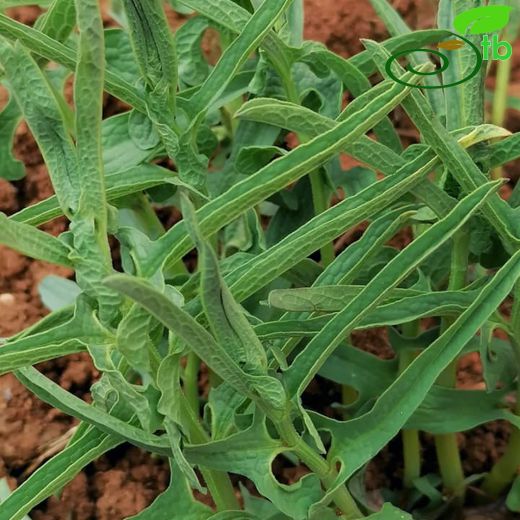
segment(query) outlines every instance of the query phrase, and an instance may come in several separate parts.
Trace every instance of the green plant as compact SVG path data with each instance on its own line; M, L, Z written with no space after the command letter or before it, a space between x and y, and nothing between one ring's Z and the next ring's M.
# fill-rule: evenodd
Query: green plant
M365 51L347 60L302 37L301 0L186 0L171 2L174 7L197 12L173 35L159 0L113 2L112 11L123 28L104 30L97 0L55 0L34 29L0 14L0 66L12 99L7 109L13 121L25 118L44 156L57 195L0 220L0 241L29 256L73 268L80 291L73 305L59 307L42 321L6 341L0 349L0 372L11 372L42 400L82 421L65 449L46 463L0 504L0 520L18 520L70 481L87 464L124 441L169 459L172 473L170 488L134 519L328 518L412 518L389 502L378 513L363 491L361 469L402 429L404 448L404 491L395 492L392 500L421 519L425 505L440 518L448 507L461 507L470 477L462 474L455 433L498 418L520 427L518 414L503 404L518 385L520 330L520 230L518 189L508 203L496 194L503 181L490 181L490 171L520 157L520 136L484 122L484 72L458 87L426 92L386 79L389 54L436 43L451 35L452 1L440 0L438 29L412 32L385 0L371 0L393 38L381 44L365 40ZM32 365L80 351L88 351L102 376L92 389L93 404L88 404L51 381ZM333 419L303 406L302 395L317 375L343 386L345 418ZM387 326L397 362L386 363L351 346L348 337L355 330ZM456 360L464 353L480 351L487 390L467 392L455 389ZM520 456L517 434L513 435L507 469L500 461L482 487L495 498L512 483ZM421 474L420 430L435 434L442 485L435 475ZM421 134L421 142L405 149L388 115L401 105ZM310 473L291 486L279 484L270 468L276 456L308 466ZM201 38L210 26L219 33L223 54L212 68L200 50ZM366 220L370 224L361 238L335 257L332 241ZM166 231L153 211L155 203L179 208L184 218ZM102 120L103 90L130 105L127 112ZM244 508L238 501L229 473L252 480L261 499L243 490ZM69 231L56 238L36 227L63 214L70 222ZM211 386L207 403L197 394L201 360L209 368ZM474 64L463 49L442 80L451 84L453 74ZM402 229L411 230L413 241L400 251L385 245ZM114 272L108 236L117 237L124 273ZM74 111L64 101L63 82L74 73ZM208 488L217 510L195 501L191 490ZM392 73L414 85L423 79L393 62ZM349 154L366 166L343 172L338 154ZM188 273L182 258L195 247L198 254L197 272ZM512 294L512 319L505 319L498 308ZM288 131L297 134L300 145L289 152L284 145ZM339 186L346 195L338 204L329 204ZM175 172L157 164L168 157L175 165ZM439 324L424 330L425 317L439 319ZM511 341L496 339L494 329L503 329ZM342 111L342 100L346 91L354 98ZM457 7L463 10L481 2L465 0ZM515 508L518 484L507 501ZM378 72L384 77L373 86L369 79ZM262 217L271 217L265 231Z

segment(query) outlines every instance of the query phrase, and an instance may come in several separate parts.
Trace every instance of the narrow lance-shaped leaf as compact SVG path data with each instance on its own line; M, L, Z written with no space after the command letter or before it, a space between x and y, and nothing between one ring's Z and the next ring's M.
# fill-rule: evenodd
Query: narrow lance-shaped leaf
M356 330L373 328L392 325L398 325L429 316L457 316L468 307L475 297L475 292L445 292L424 293L424 295L407 298L379 306L376 310L371 312L356 325ZM321 316L311 317L294 317L290 315L285 319L272 322L264 322L254 327L255 333L262 339L294 338L303 337L311 337L317 334L324 328L326 324L334 318L334 314L330 313ZM311 305L286 305L288 308L310 311ZM282 349L285 355L295 348L293 344Z
M263 2L234 41L226 48L218 62L200 88L190 99L187 107L192 119L191 123L181 136L179 143L179 149L175 156L181 179L196 187L204 187L207 168L207 158L203 155L198 153L198 149L192 144L196 142L196 132L207 111L213 103L224 91L246 61L289 4L289 0L271 0Z
M81 191L80 219L94 219L99 247L108 259L108 246L106 237L107 227L107 214L105 198L105 187L101 143L101 127L102 119L104 64L105 64L103 26L97 0L77 0L77 15L79 31L78 61L75 76L74 88L76 140L78 160L81 167L80 185Z
M12 46L3 36L0 40L0 62L4 70L14 96L30 129L38 144L50 174L54 189L64 214L70 218L77 211L79 203L79 175L76 155L71 138L66 129L58 103L50 86L44 74L27 50L23 48L19 42Z
M189 108L194 116L207 109L216 98L222 93L251 53L260 43L264 37L273 26L289 4L291 0L264 0L261 5L248 20L238 36L225 51L219 61L197 93L190 100ZM234 10L240 7L235 5L231 8Z
M42 361L86 350L89 343L105 344L114 340L112 333L100 325L92 309L88 307L80 295L77 301L75 312L71 319L60 320L54 327L51 322L53 316L48 317L32 329L26 329L23 334L10 339L0 348L0 374L26 366L30 366ZM54 315L56 320L63 311L60 311Z
M182 0L184 4L229 30L235 33L240 33L251 17L251 13L231 0L214 0L210 2L206 0ZM383 43L390 52L397 52L411 48L419 48L429 44L439 42L452 33L448 31L434 29L419 31L391 38ZM280 59L285 66L290 67L299 54L298 50L287 46L275 33L268 33L264 41L264 47L274 63ZM346 60L368 76L375 72L376 68L369 53L364 51Z
M291 131L304 133L310 136L316 136L333 128L338 122L317 113L307 108L290 103L274 99L258 98L247 102L236 115L242 119L274 125ZM362 136L358 141L345 145L344 151L353 157L376 170L380 170L386 175L393 175L396 171L407 163L406 158L397 154L384 145L366 136ZM436 185L426 178L422 183L417 186L414 193L420 200L427 204L440 216L444 216L453 207L454 201ZM496 137L505 137L509 135L507 131L491 125L478 125L455 130L451 134L465 147ZM514 135L490 146L491 156L489 160L492 166L497 166L513 159L520 155L520 148L514 146L518 141ZM345 117L349 112L349 105L346 110L341 114L340 119ZM420 145L424 150L428 145ZM355 105L355 100L350 106Z
M286 373L286 384L291 396L299 395L312 379L322 365L324 361L336 348L348 332L352 330L365 314L376 306L389 291L405 278L408 273L451 237L486 201L488 197L495 193L501 183L494 182L484 185L461 201L450 213L447 217L439 221L415 240L377 274L358 296L351 301L307 346L296 358Z
M234 295L239 301L250 296L289 269L298 262L311 254L325 243L332 241L351 227L373 217L420 182L432 168L436 161L428 150L394 175L372 185L355 195L347 198L340 203L312 219L271 248L254 258L250 262L234 271L230 276L230 286Z
M192 189L184 183L171 171L153 164L143 164L105 176L106 196L107 202L112 202L129 195L143 191L156 186L166 185L181 186L187 189ZM26 223L35 226L45 223L63 214L54 195L31 206L25 208L9 217L10 220ZM198 191L193 194L203 199L205 198Z
M213 370L224 380L229 384L235 387L237 391L255 401L262 407L275 413L284 411L286 404L284 391L279 381L271 377L263 375L254 375L244 372L224 346L216 342L214 338L192 317L185 311L174 304L164 295L145 281L123 275L113 275L104 282L110 287L117 290L131 298L147 310L173 332L183 341Z
M66 244L57 238L51 235L29 225L11 220L2 213L0 213L0 243L4 244L24 254L33 258L64 266L71 267L73 264L70 258L72 251Z
M14 491L0 506L0 520L23 520L25 515L44 500L57 493L77 475L83 468L123 442L120 437L108 435L95 428L90 428L87 432L74 442L44 464Z
M345 285L353 283L365 264L373 258L384 244L388 242L409 220L416 213L410 208L401 206L384 214L372 222L359 240L351 244L341 253L335 259L318 277L312 287L339 284Z
M133 48L143 77L152 93L163 95L167 98L165 105L172 111L175 107L175 97L177 86L177 60L174 40L161 3L157 0L124 0L124 5L129 24Z
M267 358L262 345L256 336L244 313L243 309L235 301L221 275L218 261L215 253L208 242L202 236L195 217L195 209L186 195L182 194L182 211L190 233L197 247L199 254L199 268L201 272L201 296L205 314L207 318L212 332L217 341L224 346L229 353L245 371L249 371L253 374L267 374Z
M450 134L442 125L424 97L418 90L414 89L408 101L403 102L403 106L419 129L426 143L430 145L453 175L464 191L470 192L487 181L486 177L465 150L459 146ZM517 248L520 241L520 227L514 211L496 194L489 199L483 209L485 215L504 241L506 246L513 251ZM386 75L385 64L389 57L387 51L374 41L365 41L365 45L372 53L382 73ZM394 59L393 65L395 73L400 74L403 69Z
M74 87L74 94L76 107L77 157L82 169L80 180L80 198L78 212L73 216L70 228L73 234L76 253L75 260L78 284L88 295L99 303L101 321L108 323L113 320L118 311L119 297L100 282L112 269L110 251L107 234L107 209L101 145L101 134L104 63L104 35L99 3L95 0L76 0L78 25L80 30L78 52L78 59Z
M342 463L342 469L334 487L340 485L380 450L404 425L413 412L418 407L437 378L443 371L457 356L463 348L507 296L520 276L520 252L517 252L497 273L488 283L471 305L453 324L446 332L418 356L392 385L378 400L370 412L356 419L342 423L317 416L313 417L318 427L331 431L333 440L330 456L335 460Z
M339 312L355 297L363 290L363 286L348 286L338 285L336 286L320 286L309 288L278 290L272 291L269 296L269 304L275 307L290 311L305 312ZM474 291L437 291L429 292L417 291L413 289L396 288L389 292L383 301L386 312L390 315L390 309L394 308L396 312L415 312L420 313L440 308L455 309L463 309L468 306L475 296Z
M176 97L178 70L177 58L174 39L167 21L162 4L159 0L146 0L138 2L131 0L124 0L124 5L131 31L132 44L148 94L146 102L147 115L154 124L157 131L161 138L167 153L171 158L175 158L179 152L178 131L175 124Z
M335 128L307 143L298 147L285 156L268 165L252 176L236 184L226 192L198 210L197 215L202 233L208 238L221 227L232 221L243 212L290 183L293 182L329 159L349 142L353 142L379 121L407 95L409 91L399 84L395 84L378 98L367 105L365 109L346 120ZM144 274L153 274L167 260L173 263L189 251L191 242L186 231L185 223L181 222L172 228L154 244L146 257L141 262L144 267Z
M171 455L170 445L166 438L148 433L137 427L122 420L98 407L88 404L69 392L65 390L32 367L27 367L17 371L16 376L20 381L25 386L42 400L54 407L97 427L103 431L126 440L135 445L152 452L167 456Z
M72 71L76 66L76 56L75 51L39 31L12 19L5 15L0 13L0 34L11 40L19 40L32 52L50 61L54 61L64 66ZM106 86L108 91L118 98L145 113L146 109L141 93L133 86L119 77L111 71L107 71L106 76Z

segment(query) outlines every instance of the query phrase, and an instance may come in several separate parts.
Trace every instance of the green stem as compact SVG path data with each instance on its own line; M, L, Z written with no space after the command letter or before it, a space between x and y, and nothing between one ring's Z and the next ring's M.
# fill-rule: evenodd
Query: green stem
M188 354L184 375L184 385L186 397L194 413L198 416L199 412L199 400L198 379L200 367L200 360L196 354L192 352L193 353Z
M439 468L443 481L445 489L462 502L465 494L464 475L456 434L450 433L435 436L435 443ZM451 262L450 277L448 290L459 290L465 286L469 252L469 232L464 227L455 235ZM455 387L457 379L457 363L455 359L446 369L437 380L437 384L449 387ZM453 322L454 318L446 318L442 320L441 332L445 331Z
M420 477L421 471L421 448L419 435L419 431L415 429L403 429L401 433L403 448L403 455L404 467L403 478L404 486L409 489L413 487L414 480ZM402 372L412 363L416 356L416 352L412 350L404 350L399 357L399 371ZM419 332L419 321L403 324L403 332L406 337L415 337Z
M499 459L485 479L482 486L482 490L492 499L498 498L508 487L518 473L520 468L520 430L514 427L510 439L504 455ZM512 333L510 337L511 342L515 355L517 370L517 390L515 411L516 415L520 415L520 383L518 379L520 378L520 281L515 285L514 296L514 300L511 318L511 329Z
M315 170L309 174L311 186L314 210L316 216L329 209L329 198L327 194L327 188L323 180L323 176L320 170ZM331 241L320 249L321 261L323 266L325 267L329 265L334 261L335 255L334 246Z
M293 451L305 465L319 477L322 482L323 486L327 489L332 487L338 475L335 469L309 446L299 435L290 419L285 419L277 423L277 428L282 439L289 449ZM353 498L345 486L342 485L332 493L332 497L336 505L343 513L345 520L355 520L364 517Z
M498 126L503 126L504 124L507 107L508 87L511 74L512 60L507 60L503 61L499 61L497 68L497 74L495 92L493 100L492 123ZM496 168L492 173L492 179L499 179L503 177L503 173L502 168Z
M404 429L401 433L403 448L404 469L403 482L406 488L410 489L414 487L414 481L421 476L421 447L419 435L419 431L414 429Z
M202 466L200 469L207 486L216 505L218 511L232 511L241 509L228 474L224 472L216 471ZM195 414L185 395L181 393L181 406L183 410L183 416L188 420L190 431L190 441L194 444L205 444L209 442L210 438L200 423L198 414Z
M481 488L489 498L493 500L498 499L503 492L508 488L519 471L520 465L520 430L514 428L511 434L507 448L502 457L496 462L491 471L486 477Z

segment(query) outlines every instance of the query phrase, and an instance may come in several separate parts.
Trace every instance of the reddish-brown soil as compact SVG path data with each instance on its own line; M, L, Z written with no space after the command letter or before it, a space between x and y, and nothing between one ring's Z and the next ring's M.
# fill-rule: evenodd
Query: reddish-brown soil
M53 497L31 513L32 520L120 520L136 513L148 505L167 485L168 471L166 462L148 455L133 447L123 446L90 465L67 486L59 498ZM7 477L12 487L20 483L48 457L64 443L75 421L39 401L20 384L13 375L0 376L0 477ZM0 245L0 337L8 337L38 320L46 313L39 298L37 288L43 277L51 273L68 276L72 273L39 261L32 261ZM387 35L382 23L377 20L367 0L304 0L307 13L305 37L324 42L334 51L347 57L363 49L359 38L384 39ZM24 124L17 131L16 154L27 166L27 178L12 184L0 179L0 211L10 214L50 195L52 190L41 156ZM495 422L460 437L465 469L468 473L486 471L502 451L508 436L508 426ZM88 390L98 375L86 355L74 355L42 365L41 369L65 388L88 400ZM400 444L396 439L371 464L367 473L367 482L371 489L399 483ZM433 20L434 0L393 0L413 28L431 27ZM392 353L385 334L375 330L356 334L353 339L357 346L386 358L391 357ZM459 382L462 387L474 387L481 383L481 367L477 356L469 356L460 363ZM9 14L24 23L32 24L40 11L34 7L11 9ZM294 482L303 474L304 468L279 468L280 478L286 482ZM66 229L66 222L59 219L42 228L58 235ZM513 71L512 90L520 95L520 68L516 63ZM466 518L505 518L494 513L474 512ZM508 129L517 130L520 126L520 118L517 113L508 119ZM115 113L122 108L116 101L107 100L106 114ZM354 233L343 238L338 245L338 251L357 237ZM205 50L215 59L211 36L205 42ZM315 399L322 389L319 384L309 388ZM172 24L177 26L180 17L171 15ZM431 448L425 447L424 458L429 459ZM508 168L507 173L517 177L518 172ZM520 56L520 42L517 43L515 56ZM0 104L5 103L5 92L0 94ZM334 394L334 389L327 389L328 396Z

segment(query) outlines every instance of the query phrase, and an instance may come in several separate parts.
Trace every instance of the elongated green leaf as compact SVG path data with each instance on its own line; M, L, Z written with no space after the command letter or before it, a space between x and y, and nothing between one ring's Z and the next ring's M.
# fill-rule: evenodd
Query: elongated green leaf
M307 346L296 358L286 374L286 383L290 393L294 396L302 392L328 356L338 345L345 336L363 317L371 309L414 268L445 242L485 203L486 199L497 191L499 184L495 183L488 183L463 199L450 213L447 217L439 221L414 241L380 271L363 290L360 294L349 303Z
M259 98L247 102L236 115L242 119L270 124L296 132L304 133L309 136L316 136L333 128L338 122L303 107L275 99L263 99ZM353 143L345 145L344 151L358 160L377 170L381 171L387 175L392 175L400 168L406 164L406 159L396 154L390 149L382 144L365 136ZM508 136L510 132L491 125L478 125L455 130L451 133L463 147L468 147L489 139ZM414 194L422 201L429 205L441 216L445 215L453 206L454 201L434 184L426 180L414 189ZM520 153L515 145L518 141L514 135L490 146L493 150L489 161L492 167L499 165L512 160ZM341 116L342 118L350 111L348 106ZM428 145L422 145L421 149L426 149Z
M234 295L239 301L249 296L283 273L295 264L314 252L317 248L334 239L351 227L373 217L388 205L414 187L430 171L435 159L429 161L431 155L427 151L394 175L368 187L354 196L350 197L314 218L271 248L232 273L232 281L230 285Z
M76 140L77 154L82 171L79 180L81 194L80 219L95 218L96 238L106 256L108 252L108 245L102 246L106 241L107 221L104 178L101 144L101 128L103 104L103 84L105 59L104 52L104 37L103 26L98 2L94 0L76 1L78 25L80 33L78 52L78 62L75 73L74 91Z
M104 35L99 3L95 0L77 0L76 5L80 32L77 63L74 87L74 94L76 109L76 135L77 158L82 169L82 173L79 178L79 203L77 212L73 213L70 228L76 253L75 257L76 277L78 284L86 294L99 303L100 317L103 322L111 322L118 313L119 296L99 282L112 271L111 257L107 234L108 228L108 212L106 203L101 143L101 128L103 104L104 46Z
M64 266L71 267L73 264L70 258L72 251L64 242L52 236L29 225L14 221L8 218L2 213L0 213L0 243L4 244L24 254L33 258Z
M173 171L151 164L144 164L106 176L105 180L106 188L106 197L108 202L115 201L126 196L158 186L164 185L181 186L191 190L191 188L180 180ZM56 197L53 196L26 208L8 218L14 221L34 225L39 225L62 215ZM197 192L196 195L200 197L202 195Z
M333 286L320 285L310 288L285 289L273 290L269 296L269 304L287 311L306 312L336 312L344 308L352 298L357 296L363 290L363 286L347 285L339 285ZM439 291L427 292L414 289L394 288L385 299L385 308L398 302L404 307L409 305L412 307L417 305L416 310L420 313L422 304L426 308L432 306L441 307L445 305L448 307L457 305L461 308L467 307L475 295L475 291Z
M102 409L86 403L82 400L65 390L32 367L19 369L15 374L22 383L42 400L68 414L95 426L105 433L112 434L147 450L167 456L171 455L170 445L167 439L146 432L111 415Z
M114 448L124 441L120 438L106 434L95 428L90 428L83 435L57 455L44 464L34 473L4 501L0 504L0 520L23 520L25 515L31 511L34 507L49 497L58 492L80 472L87 465L108 451Z
M75 70L76 64L76 55L75 51L43 33L16 21L3 14L0 13L0 34L12 40L18 40L32 52L48 60L57 62L70 70ZM118 98L145 113L146 109L142 94L137 89L114 73L107 71L105 75L106 87L108 91Z
M464 149L458 145L448 131L441 124L426 100L416 88L409 98L409 102L403 101L403 106L419 129L425 140L440 157L445 165L466 192L470 192L487 181L487 178ZM510 249L515 250L520 240L520 230L518 220L511 207L496 195L490 198L483 209L485 215ZM366 40L366 45L371 51L378 62L378 66L384 71L384 64L389 57L387 53L379 44ZM395 72L399 73L403 69L394 61Z
M284 410L286 404L283 388L277 380L269 376L253 375L244 372L223 345L218 344L213 337L185 311L174 304L164 295L144 281L123 275L113 275L105 281L107 285L132 298L171 330L183 341L193 349L196 354L224 380L229 384L235 387L237 391L256 401L269 409Z
M195 209L187 197L183 194L182 210L189 230L199 252L200 268L202 272L201 279L201 296L205 314L212 332L216 339L245 371L254 374L267 374L267 357L262 345L256 336L241 307L234 300L229 289L222 278L217 257L210 245L201 235L195 215Z
M240 33L252 15L248 11L231 0L214 0L210 2L203 0L182 0L182 3L227 29L235 33ZM419 48L432 43L436 43L451 35L450 31L433 29L433 30L416 31L412 33L391 38L384 42L385 47L392 53L411 48ZM290 67L292 61L299 56L298 50L289 48L274 34L268 34L264 42L264 47L273 61L281 61ZM353 65L368 76L377 70L369 52L362 52L347 60Z
M359 329L367 329L390 325L397 325L430 316L455 316L468 307L475 297L475 291L465 292L450 292L446 291L407 297L380 306L369 314L354 328ZM312 336L320 332L327 323L335 317L332 313L311 318L306 317L294 318L290 316L286 319L273 322L266 322L255 326L255 333L263 339L272 339L286 337L299 337ZM339 307L343 308L350 300L361 292L362 287L352 290L346 290L343 294L349 296L344 298L337 293L341 291L333 291L339 297L328 300L321 291L317 291L318 304L314 304L312 296L301 294L302 298L288 294L284 295L284 290L274 297L277 301L278 306L294 312L325 312L338 311ZM389 295L395 294L393 290ZM341 289L339 286L333 289Z
M129 25L133 48L142 74L151 92L155 92L166 97L165 105L172 109L174 108L177 83L177 61L174 40L165 15L161 2L154 0L142 0L138 2L131 0L123 0L124 5Z
M376 453L402 428L415 409L420 405L430 388L443 370L452 362L463 348L509 293L520 275L520 253L516 253L485 287L471 305L453 324L445 333L418 356L375 404L371 411L357 419L343 423L319 417L315 417L318 426L331 431L334 438L330 456L343 465L335 485L339 486Z
M305 312L336 312L342 309L348 304L351 299L355 297L363 290L363 286L352 286L342 285L332 286L321 285L311 288L284 289L270 291L268 304L286 311ZM396 288L389 292L384 301L401 301L406 298L417 296L428 296L433 293L422 293L413 289L406 289ZM445 292L442 296L447 296ZM453 294L460 294L456 292Z
M252 52L259 45L263 38L288 6L290 0L269 0L262 3L241 30L240 34L225 51L217 64L199 90L190 100L190 110L194 116L207 109L211 104L225 89L236 73ZM233 10L238 8L235 3Z
M353 282L363 267L377 252L388 241L405 225L408 220L414 213L406 207L399 207L394 210L384 214L372 222L359 240L350 245L341 253L334 260L318 277L313 284L313 286L321 286L339 284L345 285Z
M45 76L29 53L18 43L13 46L4 38L0 38L0 46L1 62L15 98L39 146L49 171L55 191L63 211L69 217L77 211L79 203L79 175L76 156L72 141L64 124L58 103Z
M400 102L401 98L407 95L407 90L396 84L371 103L366 106L366 110L356 114L328 132L297 148L290 153L265 167L254 175L235 185L226 192L199 210L197 214L202 233L208 238L221 227L232 221L243 212L290 183L296 180L326 161L341 149L346 143L354 141L375 124ZM145 267L145 273L154 273L167 260L173 262L181 258L189 249L191 241L186 233L185 223L181 222L170 230L153 245L152 250L141 262Z
M47 339L48 334L44 333L36 337L31 337L30 341L22 339L2 346L0 353L0 375L11 372L19 368L33 365L41 362L87 350L86 344L82 341L75 338L69 338L64 340L60 340L52 337Z

